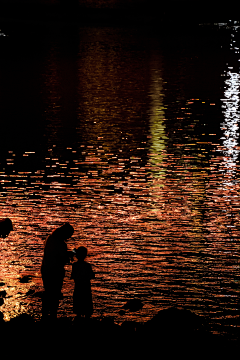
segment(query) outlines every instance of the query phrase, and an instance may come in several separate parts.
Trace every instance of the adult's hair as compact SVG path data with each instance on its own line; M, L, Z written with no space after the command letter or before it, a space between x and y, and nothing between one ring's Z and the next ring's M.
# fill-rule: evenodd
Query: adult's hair
M77 259L82 260L84 260L86 258L87 254L87 248L83 246L81 246L76 249L76 253Z
M51 237L53 237L60 240L65 240L69 238L73 235L74 231L74 229L68 222L53 231L51 235Z

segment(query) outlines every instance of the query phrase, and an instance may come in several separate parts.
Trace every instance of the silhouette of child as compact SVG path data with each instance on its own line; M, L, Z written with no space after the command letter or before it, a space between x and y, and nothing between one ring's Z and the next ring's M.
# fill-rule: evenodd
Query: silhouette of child
M92 315L93 311L92 295L91 290L91 285L90 280L96 277L92 269L91 265L84 260L87 255L87 248L82 246L76 249L76 256L78 260L77 262L73 263L72 268L72 272L71 277L75 283L75 287L73 297L73 312L79 316L84 316L88 318Z

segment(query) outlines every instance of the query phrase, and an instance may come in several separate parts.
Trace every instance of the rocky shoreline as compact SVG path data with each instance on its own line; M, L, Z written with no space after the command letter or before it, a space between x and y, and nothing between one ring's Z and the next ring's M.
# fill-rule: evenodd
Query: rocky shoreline
M100 354L116 356L123 356L127 358L144 358L148 357L165 358L160 356L167 353L169 357L183 355L188 356L218 356L234 354L240 350L239 340L233 341L219 335L214 335L210 332L204 319L188 310L173 308L169 308L161 311L150 320L144 323L140 323L132 321L125 321L120 325L116 325L113 318L91 319L61 317L54 321L35 321L30 315L22 314L12 319L8 322L4 322L2 317L0 324L2 348L9 349L13 352L26 351L37 354L54 354L54 356L100 356Z

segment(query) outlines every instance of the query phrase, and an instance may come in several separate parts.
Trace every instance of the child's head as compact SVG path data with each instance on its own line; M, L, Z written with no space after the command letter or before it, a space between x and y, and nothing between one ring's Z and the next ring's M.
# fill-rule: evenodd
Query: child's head
M76 251L76 256L78 260L84 260L86 258L87 254L87 248L83 246L81 246L77 248Z

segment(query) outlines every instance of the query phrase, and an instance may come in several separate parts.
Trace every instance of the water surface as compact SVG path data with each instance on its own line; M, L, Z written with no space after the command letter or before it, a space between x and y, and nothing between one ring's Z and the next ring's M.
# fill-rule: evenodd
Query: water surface
M70 27L45 28L32 36L30 29L20 33L10 32L0 38L1 57L0 64L1 167L0 172L1 191L0 195L1 217L11 217L15 230L5 239L1 239L0 280L6 284L0 288L8 292L2 310L6 321L20 312L34 313L35 318L41 317L41 303L39 298L28 295L29 290L42 290L40 271L44 240L51 231L65 221L69 221L75 229L74 237L68 243L70 250L82 244L90 250L88 259L96 273L96 279L92 281L94 316L114 316L117 323L132 319L145 322L160 310L170 306L183 306L208 319L212 331L234 337L239 327L239 226L240 209L239 186L239 24L231 22L227 24L199 25L194 36L190 31L179 34L165 31L145 31L136 28L106 27ZM67 266L59 315L73 316L72 309L73 282L70 278L71 266ZM139 297L145 306L138 313L118 314L126 300ZM19 283L19 276L32 274L32 281L26 284Z

